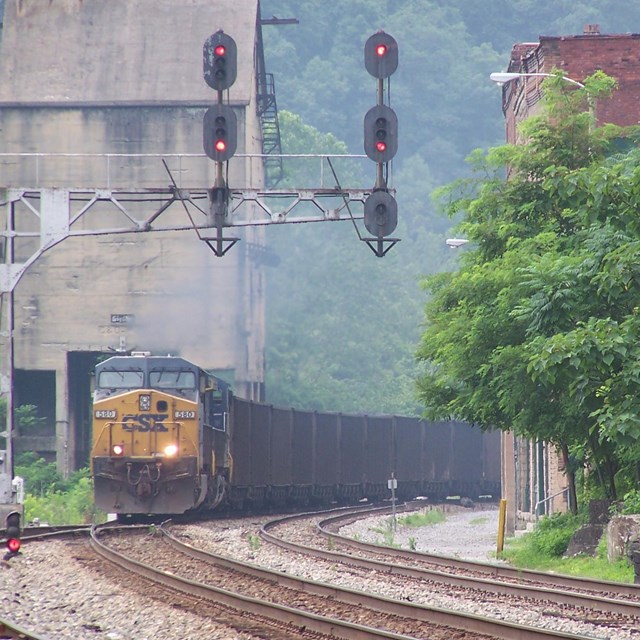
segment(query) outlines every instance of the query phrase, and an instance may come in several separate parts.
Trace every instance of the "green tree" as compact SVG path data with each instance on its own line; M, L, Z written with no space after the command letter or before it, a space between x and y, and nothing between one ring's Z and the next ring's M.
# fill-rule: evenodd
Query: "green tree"
M619 139L634 132L610 126L595 128L592 107L613 88L612 80L599 72L585 81L586 90L569 90L558 77L545 82L545 109L522 126L528 143L518 146L506 145L472 157L477 177L455 183L441 193L451 216L462 215L461 230L474 244L463 256L462 267L457 273L440 274L425 281L432 296L426 307L427 326L417 355L427 368L419 381L419 392L430 417L453 416L488 427L496 427L559 446L568 463L572 452L585 452L589 464L596 467L607 495L616 496L614 477L622 457L621 440L602 426L597 400L602 391L595 374L614 363L609 351L580 360L576 326L607 323L623 301L615 294L620 285L599 272L607 262L608 250L600 244L607 229L615 224L634 236L637 222L625 200L627 187L616 177L636 166L633 152L614 161L610 158ZM576 365L584 366L584 378L576 381ZM615 350L618 337L612 335L608 348ZM610 186L609 196L593 182Z

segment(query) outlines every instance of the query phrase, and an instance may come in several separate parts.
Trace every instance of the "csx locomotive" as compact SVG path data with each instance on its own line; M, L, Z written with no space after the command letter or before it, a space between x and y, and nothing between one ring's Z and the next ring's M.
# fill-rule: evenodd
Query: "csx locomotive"
M230 397L228 385L182 358L153 356L141 353L128 356L114 356L96 366L93 411L93 441L91 460L96 505L105 511L123 514L180 513L203 506L215 507L222 501L230 467L227 425Z
M485 433L459 421L427 422L415 418L313 412L279 408L234 397L226 383L182 358L135 354L113 357L96 366L91 462L96 504L105 511L126 514L177 514L201 508L228 508L237 510L354 502L366 499L373 502L389 498L391 485L400 501L423 495L438 500L454 495L471 497L500 494L499 433Z

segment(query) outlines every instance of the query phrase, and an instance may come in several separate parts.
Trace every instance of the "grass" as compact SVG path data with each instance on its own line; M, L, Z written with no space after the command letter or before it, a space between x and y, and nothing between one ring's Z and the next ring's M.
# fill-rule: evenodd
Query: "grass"
M610 563L607 558L606 535L600 540L595 557L583 555L567 558L562 555L566 550L571 535L582 523L579 518L563 515L542 519L535 531L516 538L508 538L501 558L517 568L552 572L575 576L589 577L602 580L631 583L634 581L634 571L630 563L625 560Z
M431 509L417 513L413 513L397 518L395 524L393 518L387 518L384 522L383 526L374 528L373 527L372 531L382 536L382 540L376 543L386 546L393 547L399 547L395 540L396 526L412 528L416 528L438 524L446 520L446 516L443 511L436 509ZM417 540L411 536L408 541L409 548L416 551L417 545Z
M418 528L424 526L429 526L444 522L446 519L444 512L438 509L432 509L417 513L412 513L402 517L398 518L398 525L408 527Z

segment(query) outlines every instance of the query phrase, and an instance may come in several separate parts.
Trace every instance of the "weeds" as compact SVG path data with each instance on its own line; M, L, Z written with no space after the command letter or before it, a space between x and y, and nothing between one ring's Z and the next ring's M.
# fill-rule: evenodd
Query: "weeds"
M261 542L259 536L254 534L248 534L247 537L248 542L251 550L256 551L260 548L261 544Z
M382 527L373 528L372 531L382 536L382 542L378 542L377 544L381 544L386 546L395 547L399 546L395 542L395 524L393 518L387 518L384 522L384 526Z
M430 509L422 512L409 514L398 519L398 523L402 526L415 528L425 526L431 526L446 521L446 516L442 510L438 509Z
M501 557L515 567L560 573L577 576L587 576L599 579L620 582L634 582L633 568L628 561L609 562L607 558L605 534L600 541L595 557L581 555L569 558L562 557L573 533L582 523L582 518L566 514L542 518L535 530L518 538L508 539Z

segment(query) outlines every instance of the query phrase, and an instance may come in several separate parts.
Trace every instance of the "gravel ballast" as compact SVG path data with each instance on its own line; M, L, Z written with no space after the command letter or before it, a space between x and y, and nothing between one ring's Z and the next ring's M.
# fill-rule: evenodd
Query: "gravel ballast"
M172 637L190 640L233 638L245 639L251 637L221 624L210 617L202 617L153 598L146 591L149 587L136 584L134 580L96 570L91 551L84 541L69 542L52 541L24 544L22 555L0 565L0 615L53 640L79 639L142 640ZM386 577L363 578L333 563L323 563L281 550L259 540L257 533L265 517L187 526L183 530L194 546L303 577L397 597L416 598ZM434 552L480 561L495 561L498 513L495 509L449 511L445 522L415 529L396 528L393 543L425 552ZM461 603L457 597L435 589L425 595L429 605L452 609L464 609L473 613L534 624L537 614L525 610L517 611L498 599L490 604ZM389 516L363 520L343 528L341 534L381 543L388 525ZM577 622L563 620L550 623L566 632L619 640L634 640L638 635L622 630L612 631Z

